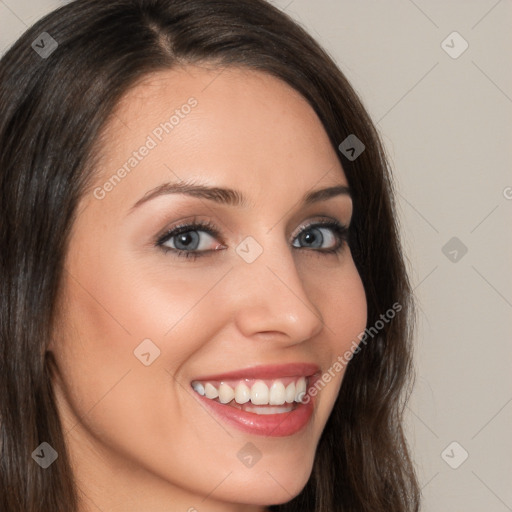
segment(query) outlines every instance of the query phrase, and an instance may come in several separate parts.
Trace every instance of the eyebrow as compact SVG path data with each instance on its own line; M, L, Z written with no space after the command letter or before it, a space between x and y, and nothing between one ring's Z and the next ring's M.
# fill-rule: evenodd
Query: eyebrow
M219 204L224 205L242 208L247 207L249 203L243 194L239 191L233 189L186 183L165 183L149 191L130 208L130 213L142 204L162 195L173 194L183 194L194 197L211 200ZM326 200L336 196L343 195L351 196L350 189L347 185L339 185L313 191L306 193L302 200L302 205L307 205Z

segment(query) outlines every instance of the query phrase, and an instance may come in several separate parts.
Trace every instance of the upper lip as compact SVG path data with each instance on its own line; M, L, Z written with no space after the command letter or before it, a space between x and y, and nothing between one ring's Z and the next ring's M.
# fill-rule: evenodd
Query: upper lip
M313 363L301 362L293 363L273 365L266 365L252 366L244 369L240 369L215 375L212 374L198 377L192 380L199 381L215 381L239 379L274 379L282 377L289 377L302 376L309 377L320 371L319 366Z

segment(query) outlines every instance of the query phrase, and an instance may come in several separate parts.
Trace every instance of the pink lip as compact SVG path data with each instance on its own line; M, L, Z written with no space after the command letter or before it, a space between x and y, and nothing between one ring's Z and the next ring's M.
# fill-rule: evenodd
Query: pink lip
M252 434L276 437L289 436L298 432L307 425L312 415L314 407L313 398L306 404L300 403L292 412L278 414L260 415L253 413L243 411L227 405L224 405L203 396L197 395L197 397L218 417L225 420L239 429Z
M292 412L278 414L260 415L242 410L223 404L199 395L195 396L217 416L243 431L253 434L274 437L290 436L302 430L309 422L313 414L315 397L309 396L309 403L299 403ZM200 381L215 381L233 379L253 378L270 379L282 377L302 376L309 377L309 390L319 377L319 368L316 364L304 363L289 364L266 366L259 366L226 373L199 377L193 380Z
M288 363L290 364L272 365L264 365L247 368L219 374L196 377L193 381L214 381L238 379L276 379L282 377L311 376L320 370L318 365L310 363Z

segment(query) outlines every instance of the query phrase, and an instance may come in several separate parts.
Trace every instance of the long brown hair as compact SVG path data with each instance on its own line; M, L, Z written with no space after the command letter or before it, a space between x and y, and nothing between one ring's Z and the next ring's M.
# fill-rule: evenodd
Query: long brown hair
M393 304L400 304L402 310L364 343L348 365L334 409L320 439L312 474L303 491L288 503L271 507L271 511L354 512L407 512L419 510L419 489L402 426L402 413L412 385L411 343L413 302L399 242L390 171L379 137L356 93L328 54L290 17L263 0L76 0L54 11L26 31L0 60L0 244L1 248L0 365L0 509L4 512L77 512L80 500L76 489L51 386L51 368L45 352L51 336L56 299L63 272L63 262L79 199L88 190L94 171L93 147L120 98L148 73L184 63L208 63L218 66L246 66L276 76L297 90L313 106L339 156L354 198L354 213L349 236L351 250L366 291L368 307L368 327L372 327ZM51 466L43 471L31 458L32 451L45 440L60 454ZM355 160L337 149L340 143L352 134L364 143L365 149ZM44 56L31 46L45 32L55 41Z

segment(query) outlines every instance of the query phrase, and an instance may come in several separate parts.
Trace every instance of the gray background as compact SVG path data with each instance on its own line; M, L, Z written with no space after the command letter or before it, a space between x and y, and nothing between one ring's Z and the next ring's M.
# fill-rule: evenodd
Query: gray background
M417 383L407 410L407 430L423 489L425 512L448 510L459 512L512 511L512 350L511 346L512 278L512 238L510 234L512 207L511 143L512 85L512 1L366 0L355 2L335 0L276 0L272 2L295 18L329 51L359 93L383 137L396 178L403 239L420 308L416 340ZM0 0L0 52L4 52L22 32L42 15L63 2L47 0Z

